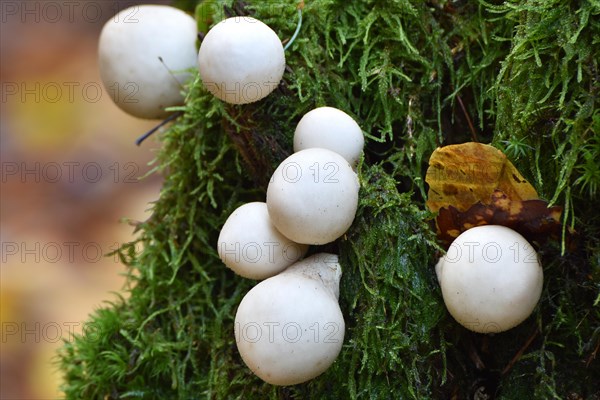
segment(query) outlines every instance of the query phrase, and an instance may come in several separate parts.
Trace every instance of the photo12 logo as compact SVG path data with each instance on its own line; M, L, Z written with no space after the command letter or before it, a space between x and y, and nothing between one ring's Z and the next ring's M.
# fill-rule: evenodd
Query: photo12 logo
M532 246L528 244L521 244L516 242L506 248L494 241L483 242L477 242L473 241L460 244L453 242L449 248L445 256L446 263L457 263L464 258L470 263L475 262L478 258L488 263L496 263L501 261L505 257L511 257L515 263L523 262L524 263L538 263L537 254Z
M97 263L104 259L111 259L116 263L121 263L117 250L121 248L121 244L116 242L109 245L102 245L96 242L84 242L86 243L72 241L58 242L25 242L3 241L0 246L1 250L1 261L4 265L9 262L24 263L46 263L53 264L61 262L68 263L82 262L89 263ZM136 253L139 254L139 249L136 248ZM109 253L113 256L108 257Z
M80 331L87 341L99 341L102 336L100 328L95 324L87 322L86 323L78 322L41 322L37 321L21 322L5 322L3 321L1 325L2 333L2 344L19 342L22 343L39 343L43 342L50 343L56 343L60 341L71 341L75 338L76 332Z
M231 243L221 242L219 245L219 253L224 260L230 260L236 263L244 262L252 264L261 262L274 263L281 257L289 262L294 262L300 258L302 251L300 247L296 244L282 244L278 242L265 242L261 243L257 242L242 243L238 242Z
M301 342L312 343L339 343L339 339L340 327L338 323L332 322L327 322L323 323L317 322L302 325L297 322L290 321L288 322L250 322L243 324L236 322L235 327L235 336L238 343L242 341L253 343L266 340L270 343L280 342L293 343Z
M126 163L115 162L109 165L102 165L96 162L63 161L65 162L3 162L0 164L1 168L1 183L6 183L11 179L17 180L22 183L33 182L56 183L61 182L70 184L79 182L90 183L97 183L101 181L110 181L113 183L139 183L138 177L140 172L140 166L133 162L124 162Z
M29 81L11 82L1 82L1 100L3 104L8 102L31 103L48 103L52 104L61 102L72 103L79 102L92 103L96 103L100 101L104 94L104 88L102 84L94 81L84 82L73 81L53 82L33 82ZM122 103L138 103L139 84L132 82L112 82L106 89L111 98L117 102Z
M214 94L218 93L220 98L230 103L239 104L247 103L251 99L257 99L265 97L269 93L276 89L279 84L280 83L267 81L263 82L249 82L245 83L237 82L213 82L205 81L204 84L207 89Z
M89 103L96 103L102 99L103 93L102 85L98 82L91 81L87 82L70 81L62 82L2 82L1 87L1 91L2 95L1 100L3 104L13 100L23 103L31 102L38 103L53 103L64 102L73 103L77 101L83 101Z
M329 184L333 184L341 182L337 176L340 169L339 165L335 162L328 162L322 163L316 162L304 169L300 163L293 161L287 161L280 165L281 176L286 183L297 183L305 176L311 177L311 181L316 184L322 183ZM275 174L271 177L270 182L272 183L276 178Z
M119 18L115 15L125 8L123 2L115 1L71 1L67 0L63 1L16 1L4 0L0 2L1 19L2 23L17 21L21 23L57 23L62 22L73 23L78 22L93 23L97 23L112 17ZM125 15L122 21L116 20L114 22L135 23L139 22L136 17L138 6L132 6L130 12Z

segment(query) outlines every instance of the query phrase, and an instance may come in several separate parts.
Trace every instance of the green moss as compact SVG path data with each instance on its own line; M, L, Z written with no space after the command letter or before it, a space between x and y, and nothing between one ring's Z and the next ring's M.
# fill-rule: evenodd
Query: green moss
M227 106L206 93L198 79L191 84L182 117L163 135L156 173L165 174L165 183L151 219L141 224L140 242L123 246L118 253L129 268L129 296L91 315L90 329L63 347L59 364L65 376L64 391L69 399L316 398L472 398L479 389L506 399L537 398L600 397L595 379L600 375L600 363L595 357L600 339L600 242L597 192L600 154L600 113L597 102L600 78L600 5L598 1L529 1L500 3L455 1L356 1L315 0L305 2L302 32L286 53L288 69L278 90L261 102L244 106ZM302 114L319 105L337 106L357 118L368 142L360 168L361 190L357 218L345 237L323 248L339 254L343 269L340 302L347 326L344 346L338 359L324 375L306 384L283 388L267 385L252 375L236 352L232 321L241 298L256 283L239 277L224 268L216 253L217 234L228 215L243 202L264 200L266 185L273 169L290 152L293 129ZM433 268L439 252L424 203L426 192L424 173L428 157L436 146L473 140L493 143L504 150L544 197L566 207L566 221L579 233L539 249L546 273L543 297L533 316L514 330L492 336L472 334L456 324L445 310ZM286 39L295 31L296 7L291 1L282 3L253 3L209 2L196 9L200 26L222 19L226 11L253 13ZM196 2L183 2L179 5L194 12Z

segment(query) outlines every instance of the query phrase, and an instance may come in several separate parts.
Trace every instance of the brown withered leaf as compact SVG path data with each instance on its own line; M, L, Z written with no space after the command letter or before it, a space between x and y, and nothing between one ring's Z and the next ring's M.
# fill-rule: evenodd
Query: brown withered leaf
M456 237L466 230L476 226L485 225L502 225L510 228L520 233L530 242L542 243L550 237L556 238L560 237L561 229L560 219L563 207L557 206L548 207L548 202L539 199L529 200L514 200L500 190L495 190L492 195L489 204L478 202L470 207L465 211L461 211L452 205L440 208L436 221L438 232L438 238L448 247Z
M427 207L435 213L439 208L452 206L459 211L465 211L478 202L487 203L495 190L500 190L508 196L512 201L537 199L538 195L533 187L522 176L514 166L501 151L492 146L473 142L446 146L435 150L430 159L425 181L429 184Z

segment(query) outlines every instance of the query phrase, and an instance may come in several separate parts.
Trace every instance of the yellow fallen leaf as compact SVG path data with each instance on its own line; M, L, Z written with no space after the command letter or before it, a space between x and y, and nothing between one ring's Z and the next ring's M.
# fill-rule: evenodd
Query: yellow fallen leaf
M427 207L435 213L442 207L452 206L461 211L465 211L478 202L489 204L491 196L495 190L500 190L512 201L537 199L538 195L532 185L528 183L514 166L501 151L489 145L471 142L462 144L445 146L435 150L430 159L425 181L429 184Z

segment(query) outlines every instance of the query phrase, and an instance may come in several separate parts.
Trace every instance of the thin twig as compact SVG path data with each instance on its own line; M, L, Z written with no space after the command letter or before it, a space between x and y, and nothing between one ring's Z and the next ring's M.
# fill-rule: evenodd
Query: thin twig
M477 352L473 344L474 343L470 343L470 346L468 350L468 355L471 360L475 366L478 370L484 370L486 367L483 361Z
M481 371L486 369L485 364L479 355L477 350L475 347L474 339L473 335L468 335L465 339L466 343L464 344L468 356L471 361L477 370Z
M168 67L161 56L158 56L158 58L159 62L163 65L167 72L182 91L184 88L183 86Z
M171 121L172 121L177 118L183 114L183 112L179 111L174 113L168 117L156 126L141 136L135 141L136 145L140 146L143 141L145 140L159 129Z
M300 6L298 8L298 23L295 31L293 35L286 45L285 44L284 51L285 51L289 48L299 34L302 24L302 15L303 1Z
M478 142L478 140L476 132L473 124L471 119L461 98L460 95L456 95L460 106L467 120L468 125L471 132L472 139L474 142Z
M502 375L503 375L507 374L521 357L525 351L531 344L533 341L537 336L539 332L537 328L536 329L533 333L528 339L522 347L515 355L502 371Z
M597 354L600 349L600 341L599 341L596 346L594 350L590 355L586 363L586 368L589 367L590 363L596 358Z

